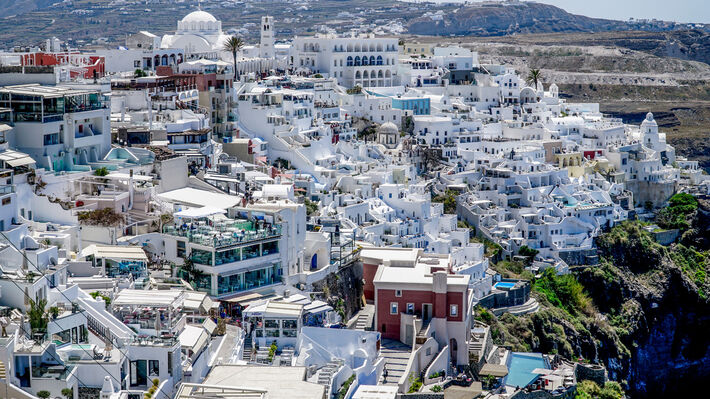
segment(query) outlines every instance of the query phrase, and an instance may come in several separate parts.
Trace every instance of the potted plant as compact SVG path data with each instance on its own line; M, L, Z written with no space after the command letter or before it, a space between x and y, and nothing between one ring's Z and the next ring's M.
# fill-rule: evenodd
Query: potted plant
M60 312L60 311L59 307L55 306L53 306L49 308L49 312L53 320L57 318Z

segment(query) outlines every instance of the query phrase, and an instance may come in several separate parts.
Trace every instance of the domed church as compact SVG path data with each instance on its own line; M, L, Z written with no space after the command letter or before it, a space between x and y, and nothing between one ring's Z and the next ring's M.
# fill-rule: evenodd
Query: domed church
M197 10L190 13L177 23L177 31L172 35L164 35L161 42L161 48L181 48L185 50L188 59L201 58L205 58L214 59L218 58L224 43L230 36L223 34L221 21L218 21L214 16L207 12L201 10Z

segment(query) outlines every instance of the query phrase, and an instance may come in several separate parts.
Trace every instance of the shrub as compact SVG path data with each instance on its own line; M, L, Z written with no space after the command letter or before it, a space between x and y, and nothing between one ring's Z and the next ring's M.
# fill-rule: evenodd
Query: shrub
M572 315L577 315L580 313L589 314L593 311L591 300L584 291L584 287L577 280L574 275L569 274L563 275L557 275L554 268L548 268L543 273L542 277L534 282L534 289L543 294L552 305L565 310Z
M447 190L445 194L435 196L432 198L432 202L443 203L444 205L444 214L456 214L456 197L457 193L452 190Z
M441 386L439 385L434 385L431 389L432 392L437 393L442 391L443 390Z
M158 378L154 378L152 381L153 385L156 387L158 387L160 382Z
M116 226L124 222L123 216L117 213L111 208L105 208L89 211L83 211L78 213L78 219L81 224L93 225L106 227L111 226Z
M356 376L353 374L345 381L339 390L336 396L336 399L344 399L350 387L354 381Z
M663 228L684 230L690 227L689 217L698 209L698 200L693 196L686 193L677 193L669 199L669 206L659 211L656 217L656 223Z
M51 395L50 391L42 390L37 392L37 397L44 399L48 399Z
M414 373L413 373L409 375L409 380L411 384L408 393L413 393L418 392L421 388L423 384L420 378L416 377Z
M108 169L106 167L103 167L99 168L94 171L94 175L102 177L103 176L107 176L109 173Z
M61 390L61 394L67 399L69 399L73 398L73 389L71 388L65 388Z
M581 399L621 399L625 397L625 395L619 383L612 381L607 382L603 387L601 387L593 381L585 380L578 383L577 388L576 398Z

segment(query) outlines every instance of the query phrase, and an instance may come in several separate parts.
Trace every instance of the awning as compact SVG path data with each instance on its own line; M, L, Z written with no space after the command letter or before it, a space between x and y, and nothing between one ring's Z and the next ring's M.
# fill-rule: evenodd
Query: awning
M249 294L240 295L230 299L226 300L226 302L234 303L242 305L252 301L260 299L264 296L258 293L247 293Z
M33 158L28 155L28 154L12 150L7 150L0 153L0 159L10 166L14 167L36 163Z
M16 159L5 161L7 165L11 166L12 167L17 167L25 165L34 164L36 163L35 160L28 156L28 157Z
M305 306L304 309L305 313L312 314L322 313L326 312L331 311L334 309L326 303L325 302L316 300L310 304Z
M198 208L190 208L174 213L174 217L189 218L198 218L211 216L217 214L223 214L227 212L223 209L209 206Z
M503 365L494 364L486 363L481 369L478 374L483 376L490 375L499 378L504 377L508 375L508 371L507 366Z

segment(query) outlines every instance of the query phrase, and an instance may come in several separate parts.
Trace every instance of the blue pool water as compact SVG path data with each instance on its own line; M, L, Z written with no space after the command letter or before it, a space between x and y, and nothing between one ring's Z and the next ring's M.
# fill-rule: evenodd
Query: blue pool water
M509 356L507 363L509 373L503 384L514 387L524 387L533 382L537 379L539 375L532 373L532 370L539 368L548 368L547 361L543 358L542 354L536 353L532 353L512 352Z
M515 285L515 283L509 282L499 282L495 284L495 288L502 289L512 289Z

